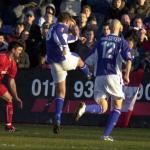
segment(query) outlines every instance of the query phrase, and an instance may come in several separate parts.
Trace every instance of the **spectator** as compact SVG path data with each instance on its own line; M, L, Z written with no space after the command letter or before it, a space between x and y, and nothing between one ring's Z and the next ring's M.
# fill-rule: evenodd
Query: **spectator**
M45 21L40 8L37 8L35 11L36 17L35 18L35 22L34 20L35 24L37 24L40 28L42 25Z
M48 32L52 25L46 22L44 22L42 26L42 31L41 29L42 33L41 31L42 35L42 39L46 39L46 36Z
M134 20L134 29L138 30L141 29L146 29L146 26L145 26L141 17L136 17Z
M138 17L142 17L140 18L144 19L149 16L150 16L150 8L149 1L147 0L135 0L135 3L132 4L128 12L128 13L131 18L132 19L133 19L138 16Z
M149 64L150 54L150 52L145 49L145 46L148 45L150 46L150 44L147 38L147 35L146 30L142 29L141 28L138 32L138 37L137 48L139 55L139 62L140 64L143 68L147 65L145 64Z
M87 55L92 49L96 41L95 37L95 33L94 30L90 29L92 30L88 29L90 30L85 30L84 35L85 39L84 43L83 41L79 41L77 45L77 52L82 59L86 59L85 58Z
M87 25L87 21L88 19L85 13L81 13L79 16L79 25L80 33L82 34Z
M55 15L56 15L56 11L55 6L51 3L52 4L48 4L46 7L46 13L44 14L51 14L53 17L53 22L56 23L57 21L57 19Z
M29 36L29 31L25 30L23 30L20 36L20 39L24 41L28 40Z
M112 5L111 5L108 17L110 19L121 19L121 16L126 13L127 13L127 9L126 4L124 0L113 0L112 3Z
M46 37L51 26L50 24L45 22L42 26L42 39L38 46L39 58L38 67L42 68L43 69L51 68L50 67L49 63L48 65L45 58L46 52L46 43L45 45L46 41Z
M55 16L56 12L55 6L51 3L47 5L46 6L46 10L45 14L48 13L53 14L51 15Z
M132 70L135 70L139 68L140 64L140 59L138 50L136 46L136 41L133 39L135 38L129 37L127 39L129 47L131 50L131 54L133 58L132 63Z
M131 20L128 14L123 14L121 17L121 22L123 26L123 30L122 33L125 38L130 37L132 33L131 22Z
M108 36L110 33L110 25L107 23L103 25L102 32L102 36Z
M150 74L150 52L146 52L144 55L144 59L142 61L144 69L145 72L149 72Z
M18 22L15 27L14 29L14 33L13 31L12 35L8 36L7 39L8 42L17 41L20 37L21 34L24 29L25 28L24 23Z
M138 42L141 43L148 41L147 33L145 29L139 29L138 34Z
M90 17L87 22L87 29L93 30L95 35L96 35L96 38L98 33L97 33L99 26L98 28L98 24L96 19L93 15L93 17Z
M18 59L17 60L17 67L20 69L26 69L30 67L30 63L28 54L24 51L20 54L20 55Z
M60 12L65 12L66 11L70 13L73 17L75 17L79 16L79 15L81 11L81 1L83 0L62 0L61 4L60 5Z
M35 16L34 12L31 10L30 10L26 12L24 22L25 26L25 30L31 31L30 30L30 29L32 25L33 23L34 25Z
M42 38L41 36L41 32L40 28L37 24L36 25L34 21L35 19L35 15L33 11L32 10L28 10L25 15L26 15L25 22L25 30L29 31L29 37L27 47L29 57L30 61L30 67L36 67L38 65L38 61L39 53L37 47Z
M82 13L85 13L87 18L87 19L91 19L89 18L92 17L92 10L90 5L84 5L82 9Z
M52 14L48 13L46 13L44 17L45 21L45 23L50 24L48 25L52 25L54 22L54 16Z
M1 32L0 33L0 52L2 52L7 51L8 47L8 44L5 40L4 34Z

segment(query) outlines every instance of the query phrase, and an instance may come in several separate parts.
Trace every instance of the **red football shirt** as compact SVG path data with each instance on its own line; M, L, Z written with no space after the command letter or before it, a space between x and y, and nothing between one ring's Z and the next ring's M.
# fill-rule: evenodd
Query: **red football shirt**
M17 66L15 60L11 59L7 53L0 53L0 80L2 80L5 74L8 74L9 77L14 78L15 78L17 71Z

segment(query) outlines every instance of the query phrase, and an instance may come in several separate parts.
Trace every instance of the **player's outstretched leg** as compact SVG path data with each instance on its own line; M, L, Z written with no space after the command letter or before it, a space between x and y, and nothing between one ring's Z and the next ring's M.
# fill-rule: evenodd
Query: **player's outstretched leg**
M92 74L89 69L86 63L85 64L81 58L79 58L78 64L78 68L86 75L88 79L91 79L92 78Z
M54 120L53 129L53 133L58 134L60 131L61 117L63 107L64 99L62 98L56 98L55 101L55 113Z
M88 80L89 78L89 81L92 77L92 74L89 69L87 65L85 63L83 67L80 67L80 69L86 76Z
M84 102L81 102L79 105L79 107L76 114L75 119L77 121L82 117L84 113L95 113L99 114L103 113L102 106L97 104L86 105Z
M86 106L84 102L81 102L79 105L79 107L76 113L75 117L75 121L77 121L82 117L85 112L85 110Z

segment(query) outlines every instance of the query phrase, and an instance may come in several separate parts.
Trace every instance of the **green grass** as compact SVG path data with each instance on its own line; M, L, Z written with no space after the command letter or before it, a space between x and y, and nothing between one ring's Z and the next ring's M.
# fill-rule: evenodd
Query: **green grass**
M113 136L116 140L113 142L100 141L100 136L103 132L103 128L96 127L74 126L64 126L61 132L62 133L58 135L54 135L52 132L52 127L47 125L19 125L18 123L17 128L20 130L14 133L9 133L5 132L2 125L0 125L0 150L150 150L150 129L132 128L126 129L116 128L113 132Z

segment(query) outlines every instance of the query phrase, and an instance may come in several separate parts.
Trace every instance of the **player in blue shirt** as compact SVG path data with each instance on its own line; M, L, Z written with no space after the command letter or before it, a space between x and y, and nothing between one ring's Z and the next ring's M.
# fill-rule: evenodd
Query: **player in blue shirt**
M88 77L90 77L90 73L88 68L87 66L76 53L71 53L68 44L77 40L79 36L79 30L77 26L75 26L76 24L72 17L71 17L69 13L65 12L59 15L58 19L58 23L52 26L47 35L46 42L46 54L47 60L51 65L51 71L52 77L55 83L56 87L55 109L53 132L57 134L60 131L61 117L66 90L66 81L67 71L72 70L78 68ZM71 33L69 32L71 29Z
M122 106L122 102L124 98L124 94L122 88L123 82L123 80L125 84L129 84L129 75L131 67L131 58L130 49L127 43L128 42L124 40L124 38L119 37L120 29L121 31L122 26L119 20L116 19L112 21L111 26L111 34L107 36L101 38L99 42L97 43L92 52L86 60L85 62L90 65L91 63L95 65L94 70L96 78L95 77L94 94L94 98L98 105L94 104L95 105L86 105L85 103L81 103L78 112L77 111L76 121L78 121L81 116L86 112L91 113L97 113L101 114L106 112L108 108L108 104L107 100L111 97L113 100L113 104L114 108L110 115L110 116L105 129L102 138L101 136L101 140L104 140L113 141L113 139L110 135L110 134L114 127L117 122L120 115ZM126 71L122 79L122 62L126 62Z

